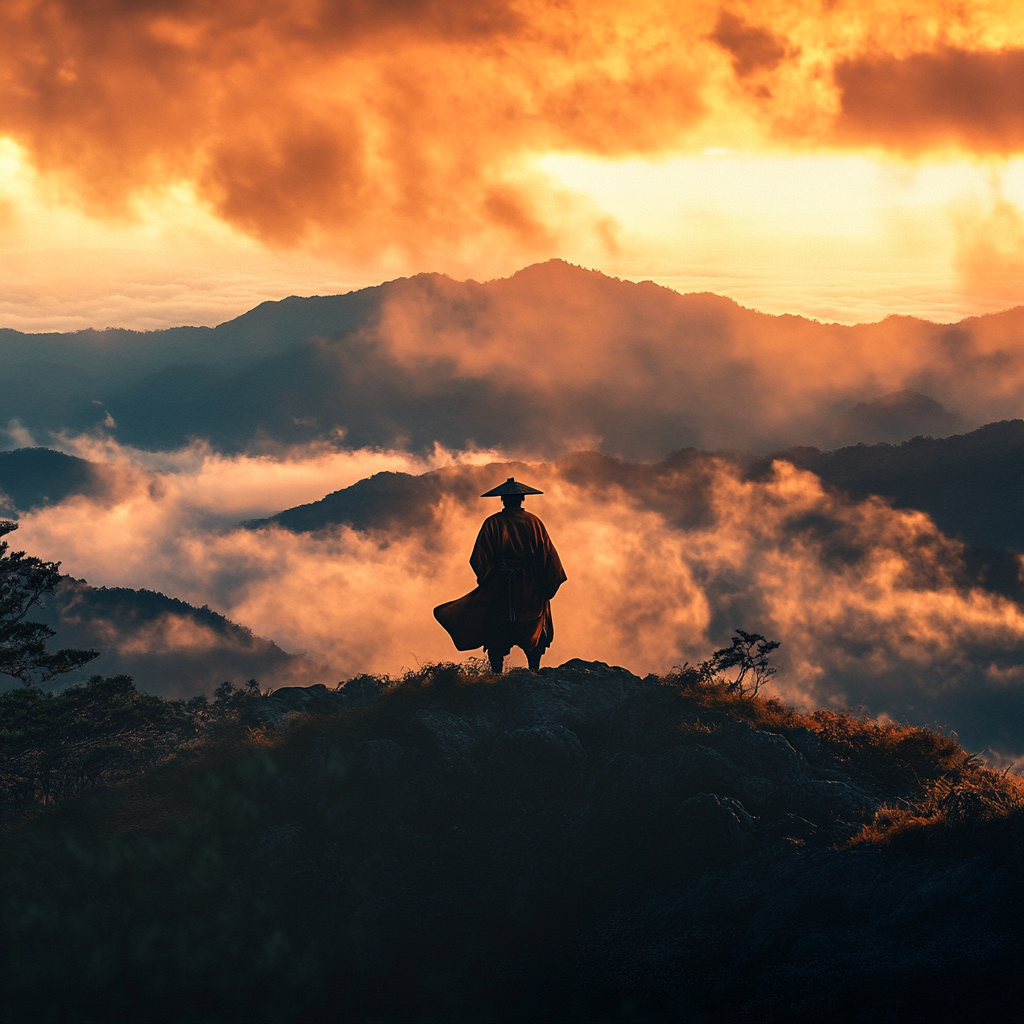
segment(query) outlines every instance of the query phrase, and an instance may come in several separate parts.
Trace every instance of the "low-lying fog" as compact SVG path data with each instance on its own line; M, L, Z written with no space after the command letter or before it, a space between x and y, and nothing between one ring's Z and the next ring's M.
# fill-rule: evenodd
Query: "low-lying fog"
M740 627L782 641L774 690L798 706L861 706L873 714L954 728L968 744L1001 761L1024 750L1024 613L1011 599L964 583L960 544L944 536L922 512L895 510L879 499L857 502L826 492L818 478L783 461L753 480L727 459L709 459L659 475L655 502L649 488L627 488L604 476L538 462L521 475L547 493L526 502L547 524L570 577L554 601L556 639L546 661L553 665L575 657L621 664L642 675L704 658ZM322 497L382 469L418 474L445 466L475 466L500 460L498 453L437 451L428 459L376 448L343 452L314 447L275 457L221 456L200 445L169 453L138 452L115 442L66 438L65 450L104 463L107 488L103 497L75 497L23 516L13 542L31 553L63 562L63 571L96 585L153 589L214 610L324 665L323 681L331 684L360 672L397 672L431 660L463 660L430 613L434 605L464 593L475 584L467 562L479 523L498 503L469 496L457 473L442 476L428 507L360 531L340 524L312 533L294 533L277 526L249 530L239 523ZM666 514L675 501L684 514Z

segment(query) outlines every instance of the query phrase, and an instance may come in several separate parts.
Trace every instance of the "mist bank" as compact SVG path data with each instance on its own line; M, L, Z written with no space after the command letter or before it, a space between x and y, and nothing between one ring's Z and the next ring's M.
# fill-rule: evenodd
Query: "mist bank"
M93 451L116 486L104 497L78 495L21 516L17 543L36 555L63 562L63 570L98 587L146 589L211 609L319 665L327 685L362 672L396 674L424 663L459 658L430 609L473 588L468 559L481 520L498 505L476 496L511 474L546 491L526 503L546 524L570 576L554 601L555 639L548 662L580 657L657 673L705 659L740 627L781 641L776 692L800 707L859 707L874 715L955 729L968 746L1003 764L1024 751L1024 620L1018 552L973 542L967 519L960 538L940 528L926 512L837 487L791 461L684 450L658 464L640 464L587 452L556 461L469 463L439 466L378 450L331 456L309 450L277 458L165 453L161 458L110 443ZM935 444L975 447L975 461L992 433L992 459L1013 459L1015 423ZM285 496L284 480L295 494L318 488L329 497L279 514L257 530L237 525ZM903 449L882 448L879 457L900 459ZM323 485L345 472L347 487ZM995 503L979 492L977 506Z
M655 463L635 463L590 452L576 452L557 462L559 471L569 479L598 488L605 485L627 491L639 502L681 528L698 525L707 518L709 490L716 465L728 464L753 481L771 473L776 460L809 470L825 483L858 500L878 496L898 507L927 513L947 535L965 542L971 563L981 570L986 560L1002 574L978 579L1021 598L1016 553L1024 553L1024 521L1018 513L1024 502L1024 420L994 422L967 434L941 438L919 436L901 444L854 445L826 452L809 446L786 449L764 457L731 452L711 452L683 449ZM318 500L245 525L255 528L274 524L295 532L308 532L342 524L367 531L426 523L443 493L452 493L462 500L471 499L495 473L528 471L526 462L505 462L501 464L454 467L417 475L398 472L381 472Z
M86 581L64 576L55 594L43 596L42 603L31 610L29 618L52 628L56 635L49 648L69 648L99 651L99 657L80 668L37 686L46 693L84 684L95 676L131 676L141 692L181 700L212 692L226 680L239 688L254 678L263 690L329 680L325 667L311 659L286 652L277 645L207 607L199 608L157 592L120 587L91 587ZM22 688L22 683L13 677L0 675L0 693Z
M65 575L57 593L46 597L30 616L56 630L58 646L98 650L101 656L76 672L64 674L42 688L59 689L97 675L131 675L143 692L176 698L208 693L226 680L240 685L255 677L263 689L338 681L321 660L291 653L209 608L200 590L193 605L144 584L160 575L157 568L165 560L188 571L189 559L174 547L191 533L211 539L242 516L269 510L282 500L320 494L331 482L357 480L381 466L421 470L462 457L438 450L425 460L383 451L343 452L308 447L281 459L218 456L202 444L172 452L148 453L81 436L64 440L78 456L37 447L0 452L0 516L20 522L13 546L33 548L34 514L45 511L58 522L75 523L75 545L89 552L92 579L110 586L91 586L84 580ZM18 680L0 676L0 691L20 687ZM67 547L58 544L53 560L64 561ZM122 586L127 580L144 581L137 588ZM132 546L144 534L148 541Z
M796 444L830 448L854 442L896 442L921 434L941 435L1024 413L1024 308L941 326L902 316L852 327L755 312L711 293L682 295L649 282L633 284L554 260L484 284L427 273L343 295L271 301L217 328L181 328L145 333L118 330L39 335L0 330L0 388L13 444L48 443L62 432L90 431L145 450L168 450L201 438L221 452L255 452L316 442L423 452L439 444L452 449L495 448L555 458L581 446L631 458L652 459L686 446L767 452Z
M79 456L39 447L0 451L0 514L11 519L79 495L111 505L119 500L127 467L151 471L150 485L168 486L171 480L187 480L193 506L232 525L234 512L271 508L306 492L317 499L244 524L254 528L274 524L300 534L342 524L359 529L390 529L403 523L427 521L442 491L452 491L467 500L498 469L450 469L498 464L493 452L454 453L437 448L427 459L384 450L356 451L309 447L285 451L276 458L222 457L202 445L165 453L126 452L119 445L81 437L63 439ZM647 506L683 526L697 518L708 473L695 475L686 491L661 486L664 479L682 466L698 467L726 461L753 478L766 474L777 459L807 470L854 499L881 496L897 507L926 512L947 535L966 542L973 565L1000 569L978 580L1019 597L1017 553L1024 553L1024 474L1024 420L993 422L972 432L940 438L921 435L901 444L859 444L828 451L806 446L789 448L765 456L683 449L653 464L639 464L590 452L577 452L558 461L562 472L628 489ZM351 483L320 498L323 488L345 480ZM521 472L526 462L501 462L511 472Z

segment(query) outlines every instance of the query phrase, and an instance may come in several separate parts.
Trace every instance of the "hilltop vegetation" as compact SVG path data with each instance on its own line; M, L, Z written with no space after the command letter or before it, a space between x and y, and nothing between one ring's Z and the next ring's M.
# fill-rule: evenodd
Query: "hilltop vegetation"
M0 697L4 764L23 765L32 750L52 751L52 776L82 774L74 751L97 743L93 773L77 787L52 787L6 824L3 860L5 1015L8 1020L134 1021L505 1020L1005 1020L1019 1006L1019 888L1024 820L1020 785L981 766L949 736L824 711L802 716L773 700L736 693L689 670L658 678L576 660L536 676L516 672L500 677L457 666L433 666L395 681L363 675L336 690L288 688L269 695L222 686L214 702L171 703L137 694L128 680L101 680L54 697L23 690Z
M139 692L129 676L103 677L95 674L87 683L50 694L37 688L19 688L0 696L0 753L4 759L0 782L0 822L9 822L80 795L90 789L138 779L158 765L177 762L190 751L202 758L205 742L219 729L232 725L243 702L257 693L255 679L239 692L228 682L219 687L212 703L204 694L187 701L165 699Z

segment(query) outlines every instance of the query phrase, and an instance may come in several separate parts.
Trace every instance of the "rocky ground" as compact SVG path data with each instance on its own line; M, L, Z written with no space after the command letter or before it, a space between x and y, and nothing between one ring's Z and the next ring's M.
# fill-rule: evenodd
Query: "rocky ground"
M558 668L496 676L435 666L397 683L364 675L335 690L313 687L220 696L221 714L208 713L207 738L182 755L23 819L6 829L4 861L5 1016L12 1020L244 1020L919 1021L1015 1020L1019 1009L1024 801L1018 781L984 769L951 739L921 729L881 726L832 712L798 716L776 702L739 695L686 674L640 679L623 669L574 660Z

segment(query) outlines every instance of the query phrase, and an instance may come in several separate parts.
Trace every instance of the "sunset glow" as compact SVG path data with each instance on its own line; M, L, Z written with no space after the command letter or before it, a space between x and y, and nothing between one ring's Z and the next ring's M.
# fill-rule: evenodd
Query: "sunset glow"
M556 4L544 2L281 3L81 4L42 0L6 5L0 17L5 72L0 82L0 258L3 262L2 325L34 330L220 322L268 297L342 291L425 270L484 280L554 256L633 280L649 278L681 291L711 290L756 308L852 323L902 312L947 321L1024 302L1024 12L1016 2L831 3Z
M1024 0L0 0L0 942L6 954L4 1020L227 1021L1003 1021L1020 1012L1020 861L1024 824Z

